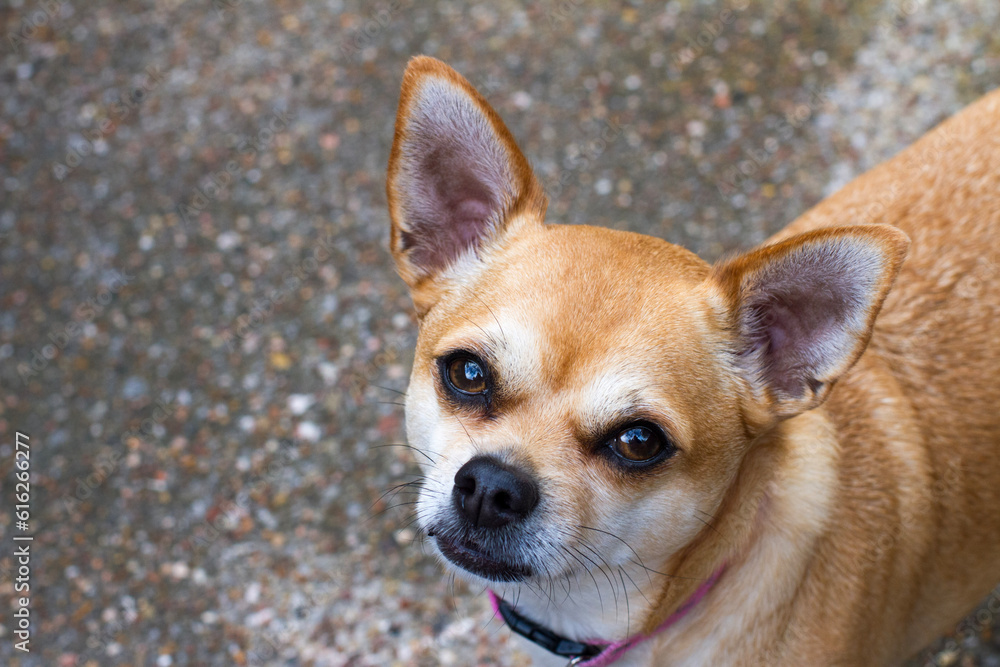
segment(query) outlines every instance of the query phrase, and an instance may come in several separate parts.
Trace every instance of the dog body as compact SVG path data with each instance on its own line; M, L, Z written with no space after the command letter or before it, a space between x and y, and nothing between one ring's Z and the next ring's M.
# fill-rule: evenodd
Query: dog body
M466 81L442 62L414 58L404 78L387 186L392 221L392 249L421 321L407 404L407 439L427 459L417 518L446 564L470 580L493 588L525 616L567 638L582 641L651 637L616 662L623 665L894 665L947 631L1000 581L1000 308L1000 94L995 93L937 128L914 146L819 204L760 248L711 266L684 249L654 238L602 228L543 224L546 197L499 116ZM545 656L537 664L565 665L567 659Z

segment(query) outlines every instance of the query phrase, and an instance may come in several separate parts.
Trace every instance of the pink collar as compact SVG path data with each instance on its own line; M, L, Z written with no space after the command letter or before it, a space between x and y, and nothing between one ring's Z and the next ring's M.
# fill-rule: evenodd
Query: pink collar
M491 590L487 591L495 616L499 613L513 630L558 655L572 658L567 667L604 667L615 662L631 649L665 631L677 623L701 601L717 582L726 567L724 563L706 580L698 588L687 601L683 604L651 633L646 635L636 635L618 642L612 642L597 640L583 644L560 637L515 612ZM539 641L532 635L537 633L544 634L568 645L575 645L591 650L600 650L595 655L589 654L574 657L566 653L554 650L552 646ZM529 631L525 632L521 626L529 626ZM511 615L516 616L516 620L512 623Z

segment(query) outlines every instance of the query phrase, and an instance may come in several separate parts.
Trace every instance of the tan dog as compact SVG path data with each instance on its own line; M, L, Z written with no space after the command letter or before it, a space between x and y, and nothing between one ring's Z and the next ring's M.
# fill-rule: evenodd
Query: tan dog
M464 78L439 61L418 56L405 72L388 177L392 253L420 314L420 333L406 407L409 443L427 454L417 516L449 568L496 591L507 623L562 656L541 664L621 665L884 665L897 663L953 627L1000 581L1000 96L990 95L801 217L766 245L713 266L660 239L600 228L542 224L547 199L500 117Z

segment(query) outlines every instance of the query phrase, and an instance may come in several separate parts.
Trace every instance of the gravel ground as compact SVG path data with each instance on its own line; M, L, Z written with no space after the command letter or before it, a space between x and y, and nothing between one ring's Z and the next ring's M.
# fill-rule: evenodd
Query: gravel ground
M478 85L506 119L550 191L550 221L590 223L660 235L710 258L760 241L839 185L907 145L929 127L1000 83L1000 20L996 0L803 0L602 4L580 0L553 0L535 5L281 0L7 0L0 5L0 387L0 476L9 508L15 431L28 433L32 449L32 653L16 652L8 614L0 627L0 663L17 666L130 665L525 665L478 591L450 581L422 549L404 498L379 495L415 474L403 441L401 406L415 335L409 300L386 252L388 225L383 186L400 77L409 56L423 52L447 60ZM1000 620L985 607L911 665L1000 666ZM11 605L14 517L6 509L0 516L0 605Z

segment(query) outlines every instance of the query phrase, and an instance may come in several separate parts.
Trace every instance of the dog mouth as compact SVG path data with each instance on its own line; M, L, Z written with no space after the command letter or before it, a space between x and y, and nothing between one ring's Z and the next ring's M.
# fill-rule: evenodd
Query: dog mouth
M532 575L532 571L529 567L512 563L502 560L487 552L481 547L467 540L453 540L439 534L434 536L438 547L442 554L452 563L476 575L492 581L507 583L521 581L528 578Z

